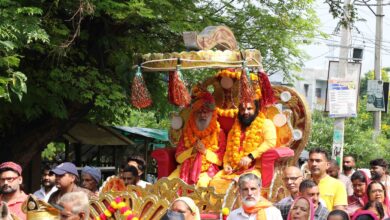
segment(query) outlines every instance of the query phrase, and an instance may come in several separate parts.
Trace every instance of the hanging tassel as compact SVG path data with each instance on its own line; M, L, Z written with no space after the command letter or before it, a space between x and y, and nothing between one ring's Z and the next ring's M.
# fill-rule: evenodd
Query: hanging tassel
M267 107L272 105L276 103L276 101L272 87L267 74L263 70L259 70L258 72L258 76L259 84L261 88L262 97L261 102L261 106L263 107Z
M180 64L175 71L173 71L169 72L168 98L169 102L177 106L184 107L189 105L191 101L191 98L189 93L184 83L181 78Z
M133 80L131 90L131 104L137 108L145 108L151 105L152 103L151 95L150 94L143 79L140 66L138 66L137 71Z
M248 103L253 101L254 99L254 94L253 89L249 80L247 76L247 70L244 66L244 68L242 68L242 73L240 77L240 89L239 91L240 103Z

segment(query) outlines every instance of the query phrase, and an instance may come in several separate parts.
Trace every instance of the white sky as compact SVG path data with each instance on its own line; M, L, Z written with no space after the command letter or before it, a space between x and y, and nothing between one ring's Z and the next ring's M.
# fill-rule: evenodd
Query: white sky
M310 57L305 63L305 67L319 69L328 69L328 63L331 58L328 57L339 57L339 52L337 47L328 46L329 44L340 45L340 33L336 33L336 35L331 35L334 31L338 22L333 18L329 12L329 6L322 0L316 0L316 8L317 14L321 21L320 30L332 36L328 39L325 39L320 36L317 36L313 45L303 47ZM359 21L355 23L356 28L352 32L352 46L363 47L362 74L374 69L374 61L376 22L376 16L371 12L367 6L357 6L358 17L367 20L365 21ZM384 8L383 27L382 58L382 67L390 67L390 5L385 5ZM372 0L368 2L375 5L376 1ZM376 6L371 6L374 12L376 12ZM384 0L385 4L389 4L389 1ZM358 3L361 4L360 0Z

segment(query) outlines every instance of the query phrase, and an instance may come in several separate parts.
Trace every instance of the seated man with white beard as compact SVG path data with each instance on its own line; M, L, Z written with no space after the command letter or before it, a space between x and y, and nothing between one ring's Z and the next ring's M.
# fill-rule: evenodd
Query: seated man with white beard
M176 149L176 160L180 165L172 172L168 178L180 178L185 182L189 184L195 184L199 186L207 187L212 177L219 171L218 167L222 165L222 162L226 144L225 135L217 120L217 113L215 110L215 101L212 95L208 92L204 91L200 91L196 96L191 106L191 110L189 118L183 129L182 135Z
M252 173L247 173L240 176L238 181L239 191L241 197L242 203L241 207L232 211L226 220L254 220L258 219L267 220L281 220L283 219L280 212L276 207L272 206L272 203L261 196L261 179L256 175Z

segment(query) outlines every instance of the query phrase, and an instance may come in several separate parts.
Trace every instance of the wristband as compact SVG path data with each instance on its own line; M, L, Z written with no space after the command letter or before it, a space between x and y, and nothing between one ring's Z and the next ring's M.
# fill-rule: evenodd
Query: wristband
M247 155L253 162L255 159L251 153Z

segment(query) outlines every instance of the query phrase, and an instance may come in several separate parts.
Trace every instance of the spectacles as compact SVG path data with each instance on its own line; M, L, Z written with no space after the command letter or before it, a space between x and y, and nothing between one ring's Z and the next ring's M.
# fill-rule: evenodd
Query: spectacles
M381 189L375 189L377 190L372 190L369 192L374 193L382 193L385 191Z
M299 178L303 176L298 176L296 177L285 177L284 176L283 181L289 181L287 180L295 181Z
M19 176L15 176L17 177L12 177L0 178L0 182L7 182L11 183L16 180Z

